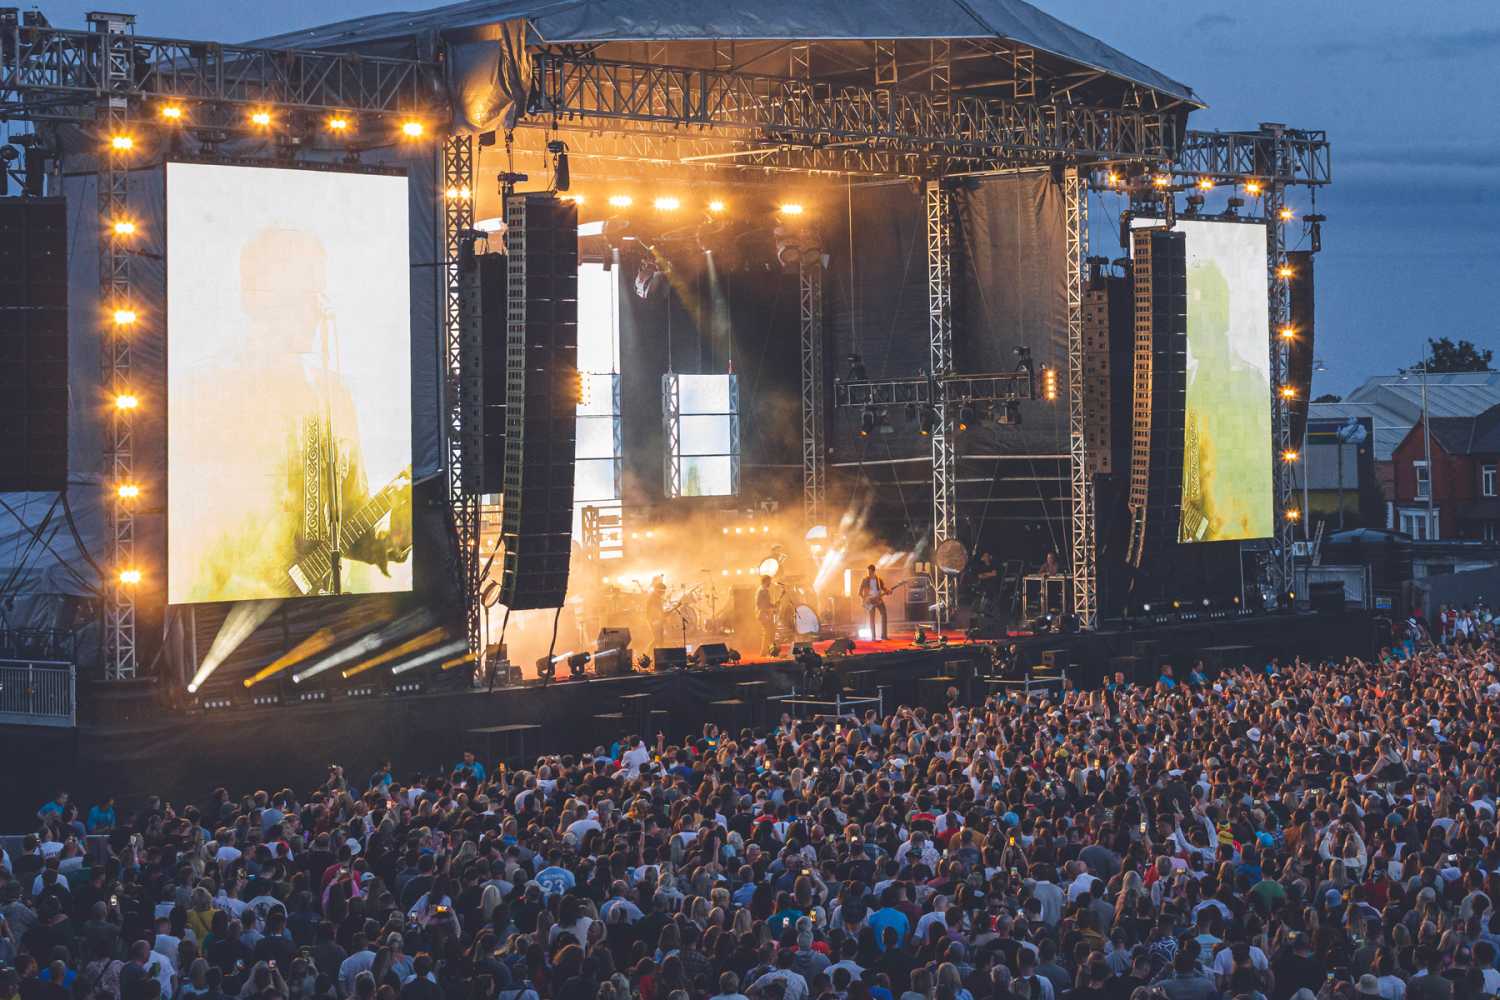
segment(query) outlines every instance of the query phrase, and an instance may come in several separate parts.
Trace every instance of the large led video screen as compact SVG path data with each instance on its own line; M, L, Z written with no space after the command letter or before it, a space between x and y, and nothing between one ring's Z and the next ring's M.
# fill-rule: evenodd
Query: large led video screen
M168 447L168 601L186 603L411 590L412 526L408 181L402 175L170 162L166 168Z
M1179 220L1176 227L1186 234L1187 296L1187 369L1182 508L1179 542L1229 541L1269 537L1273 532L1272 429L1266 229L1260 224Z

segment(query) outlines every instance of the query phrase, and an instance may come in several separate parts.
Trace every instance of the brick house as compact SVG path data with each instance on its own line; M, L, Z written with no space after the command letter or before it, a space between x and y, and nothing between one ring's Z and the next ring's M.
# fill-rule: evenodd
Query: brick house
M1394 490L1392 527L1416 538L1496 540L1500 535L1500 432L1500 405L1493 406L1472 417L1431 417L1431 468L1425 458L1423 424L1419 419L1393 451ZM1427 508L1430 493L1437 533L1427 531Z

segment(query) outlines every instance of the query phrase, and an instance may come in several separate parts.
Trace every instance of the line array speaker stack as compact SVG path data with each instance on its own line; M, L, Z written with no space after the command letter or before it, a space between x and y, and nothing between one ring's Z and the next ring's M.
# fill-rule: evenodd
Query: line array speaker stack
M67 237L65 203L62 198L0 198L0 429L0 491L61 491L67 481L68 379Z
M1140 567L1146 552L1176 541L1181 517L1185 414L1187 317L1185 234L1144 227L1133 231L1135 330L1130 498L1131 530L1128 560Z
M461 329L460 342L460 368L462 409L463 489L466 494L499 494L504 488L505 434L507 382L506 363L508 348L508 256L502 252L467 255L462 264L463 270L460 286Z
M1308 412L1314 354L1315 318L1314 277L1314 254L1309 251L1291 251L1285 255L1292 272L1289 284L1289 320L1295 334L1289 344L1287 381L1298 390L1288 407L1290 422L1290 439L1294 447L1301 449Z
M506 204L507 277L503 533L505 558L500 600L512 610L561 607L567 591L571 542L578 388L577 351L577 206L548 194L527 194L510 197Z

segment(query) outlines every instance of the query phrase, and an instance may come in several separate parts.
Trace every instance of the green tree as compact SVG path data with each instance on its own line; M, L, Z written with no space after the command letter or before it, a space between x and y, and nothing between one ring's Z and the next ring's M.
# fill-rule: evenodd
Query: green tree
M1447 337L1428 339L1429 349L1427 363L1429 372L1436 373L1469 372L1487 372L1492 370L1491 365L1494 358L1494 350L1481 349L1469 340L1461 339L1456 342ZM1423 370L1423 364L1419 363L1411 369L1418 372Z
M1317 403L1337 403L1342 401L1343 396L1333 393L1326 393L1315 398L1312 402Z

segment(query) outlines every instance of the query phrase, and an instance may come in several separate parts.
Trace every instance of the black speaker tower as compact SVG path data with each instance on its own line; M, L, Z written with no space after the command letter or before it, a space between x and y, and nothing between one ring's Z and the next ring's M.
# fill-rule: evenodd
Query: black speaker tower
M1155 228L1133 230L1135 329L1130 497L1131 531L1127 560L1140 567L1147 552L1177 541L1182 505L1186 379L1187 308L1185 234Z
M578 389L577 350L577 205L548 194L513 195L506 203L506 262L507 280L503 505L504 568L500 600L512 610L561 607L567 591L571 540Z
M0 491L60 491L66 487L68 424L68 357L67 235L65 203L61 198L12 197L0 199L0 429Z

